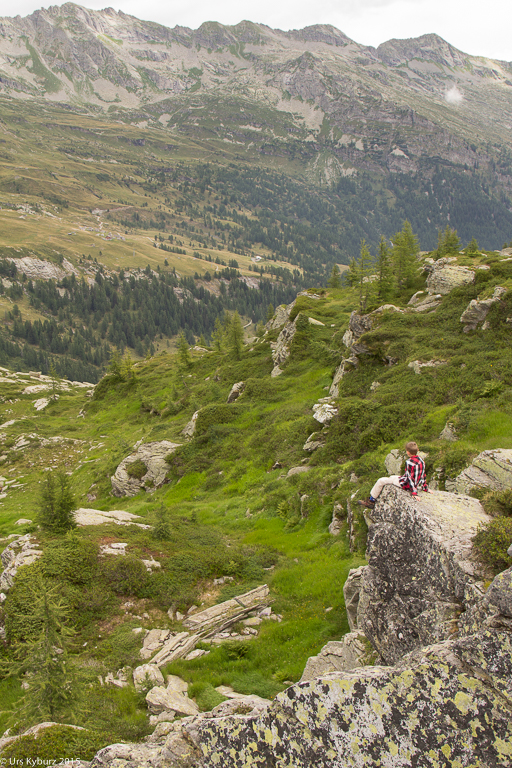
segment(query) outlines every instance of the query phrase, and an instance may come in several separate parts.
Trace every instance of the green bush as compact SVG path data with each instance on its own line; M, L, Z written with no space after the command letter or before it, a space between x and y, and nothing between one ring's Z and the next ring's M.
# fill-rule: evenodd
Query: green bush
M148 469L145 463L140 459L136 459L136 460L127 465L126 466L126 471L129 477L135 479L140 480L148 473Z
M125 556L117 556L110 558L103 563L102 567L103 577L110 588L118 595L129 596L133 595L142 597L149 578L145 567L141 560L134 556L129 554Z
M87 730L77 730L61 725L56 725L42 730L35 736L24 736L4 747L1 753L1 763L8 765L15 765L19 768L26 768L31 765L36 765L37 758L48 763L61 760L70 759L91 760L99 750L110 743L108 735Z
M231 421L236 417L238 410L233 404L214 404L206 406L199 411L196 422L196 435L204 434L210 426L225 423Z
M53 578L64 579L74 584L83 585L95 578L98 568L98 545L93 542L80 538L75 532L70 532L62 539L49 542L45 547L42 559L43 568L47 576Z
M506 517L512 517L512 489L506 489L502 491L492 491L485 493L481 496L481 502L487 514L491 515L495 517L501 516Z
M512 558L506 553L512 542L512 518L508 517L498 517L486 524L480 525L473 540L474 547L478 555L482 562L491 567L495 573L502 571L508 568L512 565Z

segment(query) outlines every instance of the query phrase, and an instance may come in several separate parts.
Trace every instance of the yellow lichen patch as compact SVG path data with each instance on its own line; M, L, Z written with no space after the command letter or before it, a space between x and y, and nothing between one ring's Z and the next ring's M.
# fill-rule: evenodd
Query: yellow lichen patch
M264 732L264 739L266 743L271 744L272 744L273 740L273 736L272 732L270 728L266 728Z
M441 752L444 754L446 758L450 758L451 754L451 749L449 745L448 744L444 744L441 748Z
M512 738L506 741L496 737L495 744L498 754L509 757L512 756Z
M462 691L456 693L454 699L454 703L458 710L464 714L467 714L473 702L471 698L467 694Z
M399 750L397 745L393 742L387 742L387 747L390 754L390 755L394 756L398 755Z

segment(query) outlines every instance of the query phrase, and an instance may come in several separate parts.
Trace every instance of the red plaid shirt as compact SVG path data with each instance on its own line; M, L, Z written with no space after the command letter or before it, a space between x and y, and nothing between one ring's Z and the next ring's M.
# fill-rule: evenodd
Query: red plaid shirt
M399 478L400 485L403 489L408 490L414 495L416 495L419 489L427 492L428 488L426 481L425 466L424 462L418 455L414 455L407 458L405 474Z

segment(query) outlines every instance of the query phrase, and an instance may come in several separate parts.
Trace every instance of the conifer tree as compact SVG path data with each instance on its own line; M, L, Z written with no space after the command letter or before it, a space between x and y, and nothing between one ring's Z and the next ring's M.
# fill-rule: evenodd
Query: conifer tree
M219 317L217 316L215 320L214 326L214 330L212 334L212 343L215 350L219 352L223 350L224 346L224 338L225 336L223 326L221 322Z
M377 287L379 300L386 301L392 297L393 291L393 275L390 252L387 244L385 238L381 235L377 257L377 265L376 263L378 278Z
M447 225L444 231L438 230L438 244L433 256L438 259L451 254L456 254L459 252L461 243L456 230L452 229Z
M177 342L178 355L180 363L184 368L189 368L191 364L191 360L188 343L183 332L180 332Z
M158 540L166 540L170 539L170 528L168 520L166 507L162 504L155 512L155 522L153 528L153 537Z
M395 270L395 274L399 288L409 287L414 277L417 267L417 259L419 252L419 245L417 237L414 235L410 222L406 220L404 223L401 231L395 233L393 240L392 262Z
M37 581L33 590L34 619L39 628L32 639L26 641L17 648L15 659L9 664L8 675L17 677L23 676L28 687L15 716L24 727L40 721L62 722L74 722L79 706L79 686L67 652L67 646L74 633L65 623L69 612L57 595L56 588L50 588L42 575Z
M364 238L361 242L360 251L358 259L352 259L349 266L349 272L348 279L350 284L358 289L359 301L359 311L364 312L374 290L374 285L369 278L373 265L373 259Z
M231 355L235 360L239 360L243 349L244 337L244 330L238 313L235 309L235 313L231 316L228 331L228 337L229 351Z
M340 288L341 284L341 274L339 268L336 263L332 268L331 274L328 281L328 287L335 289Z
M70 486L70 479L62 470L55 474L49 470L46 474L42 487L39 512L37 518L43 530L56 534L62 534L77 526L73 514L75 506L75 501Z

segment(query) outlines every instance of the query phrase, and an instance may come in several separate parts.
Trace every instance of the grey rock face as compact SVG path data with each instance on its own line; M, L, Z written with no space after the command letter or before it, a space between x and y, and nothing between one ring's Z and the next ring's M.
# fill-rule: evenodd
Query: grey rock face
M432 268L427 278L427 289L430 294L435 294L446 295L456 287L473 283L475 279L475 272L469 268L455 265L456 258L452 257L448 257L439 259L433 263Z
M456 442L459 438L457 437L454 425L450 422L447 422L445 426L439 436L439 439L445 440L449 442Z
M341 362L335 372L330 390L329 395L333 397L338 397L339 393L339 384L344 376L358 365L358 360L357 355L367 353L366 346L357 343L359 339L363 334L371 329L374 321L372 315L362 315L354 311L351 314L349 321L349 327L343 337L343 344L348 348L349 353Z
M290 349L291 343L295 335L297 328L296 321L297 323L298 314L294 321L287 321L275 342L271 342L272 353L272 357L274 364L274 371L280 370L280 366L286 361L290 354Z
M148 687L160 686L164 684L164 678L158 667L153 664L144 664L135 668L133 672L133 680L135 688L138 690L148 689Z
M405 453L397 449L392 449L386 456L384 462L387 471L389 475L400 475L402 474L401 470L405 459Z
M350 629L353 633L357 628L357 612L361 589L361 583L364 571L367 566L360 566L359 568L350 570L346 581L343 588L345 606Z
M194 435L195 431L197 418L199 414L199 411L196 411L193 415L191 419L184 428L181 433L183 436L191 438Z
M111 479L112 491L115 496L119 497L135 495L141 488L151 489L162 485L165 479L169 468L164 458L181 446L166 440L140 445L137 449L120 463ZM147 468L146 474L140 479L128 476L127 467L138 460L143 461Z
M393 664L408 652L450 637L456 627L458 617L464 609L466 587L479 580L479 573L472 555L472 539L479 524L490 520L476 499L438 491L415 498L403 490L389 486L383 491L373 510L365 511L369 529L367 547L368 566L363 570L357 613L357 627L365 633L386 663Z
M487 316L492 305L499 301L502 296L507 292L505 288L497 286L494 291L492 298L480 301L476 300L472 300L460 318L460 322L464 323L464 332L475 330L479 323L484 323Z
M336 503L333 508L332 519L328 529L330 534L334 536L338 536L342 528L343 524L346 520L346 513L341 504Z
M310 681L329 673L339 671L348 671L363 666L366 662L368 642L363 634L358 632L351 632L343 636L342 641L332 641L326 644L318 655L309 658L300 681Z
M482 452L473 460L472 464L458 475L454 484L454 490L459 493L468 493L472 488L481 487L499 491L512 487L512 449L497 449Z
M245 389L245 382L241 381L234 384L233 385L230 392L228 396L227 403L231 403L238 399L238 397L242 394Z
M0 557L4 569L0 577L0 591L7 592L13 585L15 577L20 567L30 564L34 562L41 557L42 552L35 542L35 538L29 534L17 538L5 548Z

